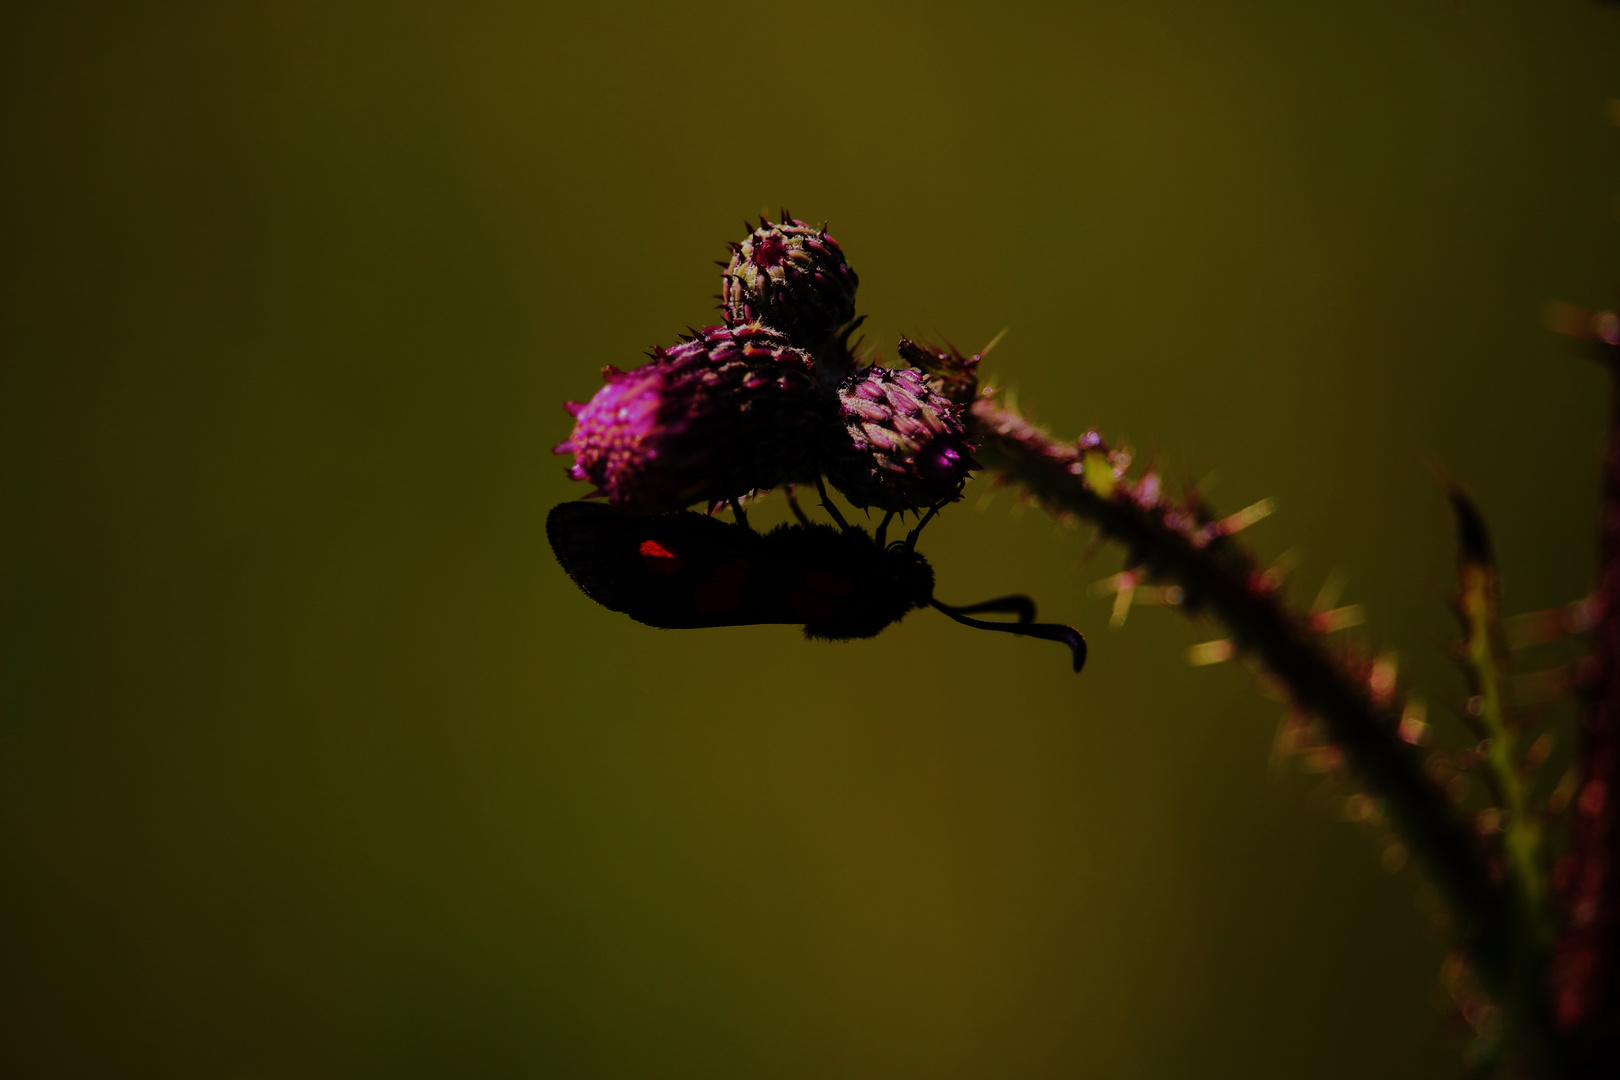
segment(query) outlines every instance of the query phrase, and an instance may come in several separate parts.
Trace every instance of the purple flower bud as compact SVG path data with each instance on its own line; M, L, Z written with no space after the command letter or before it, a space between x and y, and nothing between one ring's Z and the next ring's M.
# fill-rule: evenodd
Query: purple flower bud
M577 420L571 437L554 451L576 455L569 476L594 483L610 503L641 514L678 510L700 501L721 501L788 482L813 480L817 471L814 458L818 437L831 421L832 401L818 386L810 356L788 344L781 332L756 324L708 328L672 348L655 350L652 361L632 371L605 370L606 383L585 406L568 405Z
M848 377L837 388L839 420L823 454L827 478L857 506L897 511L924 508L956 495L971 470L978 467L960 417L961 407L947 399L932 386L930 376L911 369L894 370L871 366Z
M838 335L854 318L858 277L848 265L838 244L826 231L785 216L780 225L764 222L740 243L732 243L732 256L722 279L722 308L726 323L734 325L760 320L787 334L794 344L820 355L825 351L842 351ZM830 350L825 347L835 341L840 349Z

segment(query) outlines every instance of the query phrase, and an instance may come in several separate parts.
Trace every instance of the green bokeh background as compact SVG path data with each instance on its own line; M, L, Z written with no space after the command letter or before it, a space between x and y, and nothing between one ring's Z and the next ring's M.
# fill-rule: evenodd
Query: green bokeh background
M1087 585L1119 568L1116 552L1081 562L1087 539L978 482L925 536L946 600L1025 590L1092 639L1091 667L1076 679L1055 645L973 633L925 611L867 643L818 645L783 627L658 633L586 601L552 561L542 527L549 506L580 494L550 452L598 374L715 317L716 260L762 208L828 220L859 273L870 342L932 331L971 347L1010 327L988 367L1039 418L1069 435L1096 424L1233 509L1270 494L1281 512L1252 532L1263 555L1305 549L1293 592L1304 603L1333 567L1437 710L1461 690L1446 661L1449 525L1424 458L1435 454L1473 488L1495 526L1514 611L1572 599L1589 581L1604 379L1539 325L1544 300L1612 301L1620 171L1620 8L1576 1L1142 3L1077 4L34 3L11 6L0 29L4 544L0 743L0 1071L9 1077L1425 1077L1454 1074L1460 1051L1436 999L1444 942L1414 905L1418 878L1389 871L1311 776L1267 770L1277 711L1241 669L1188 669L1182 650L1217 631L1145 608L1117 635Z

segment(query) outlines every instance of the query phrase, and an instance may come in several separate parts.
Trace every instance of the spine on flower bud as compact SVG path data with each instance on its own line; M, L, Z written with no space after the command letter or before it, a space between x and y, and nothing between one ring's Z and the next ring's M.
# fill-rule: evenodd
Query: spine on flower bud
M952 346L941 346L916 343L902 335L897 348L898 355L913 367L930 375L941 396L959 405L970 404L978 394L978 365L984 354L994 347L996 340L975 355L965 356Z
M813 359L772 328L757 324L706 328L672 348L654 350L652 361L627 373L609 369L605 384L587 404L568 406L576 421L572 434L555 452L575 454L569 477L592 482L611 504L639 513L671 512L702 501L724 501L784 483L814 479L816 440L831 418L831 402L817 384Z

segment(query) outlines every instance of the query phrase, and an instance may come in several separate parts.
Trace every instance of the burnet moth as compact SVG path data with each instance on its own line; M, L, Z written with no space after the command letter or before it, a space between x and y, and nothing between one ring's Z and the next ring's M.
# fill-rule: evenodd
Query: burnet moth
M874 535L846 523L831 504L824 502L839 526L812 523L790 499L800 524L783 524L764 534L752 530L740 512L737 524L690 511L640 516L601 503L578 501L559 504L547 516L547 534L559 563L586 595L604 606L650 626L672 629L763 624L800 624L809 639L848 640L874 636L915 608L931 606L967 626L1063 642L1072 649L1074 671L1079 673L1088 654L1083 636L1069 626L1034 622L1035 603L1018 594L957 608L935 600L933 568L914 547L920 530L939 508L930 511L904 541L886 542L887 517ZM1015 615L1017 622L987 622L968 616L988 612Z

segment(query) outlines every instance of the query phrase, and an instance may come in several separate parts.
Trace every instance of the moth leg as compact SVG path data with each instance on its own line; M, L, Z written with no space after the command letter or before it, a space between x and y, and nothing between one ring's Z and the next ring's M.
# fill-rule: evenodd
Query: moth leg
M728 501L737 523L746 529L752 530L745 513L740 504L739 500L731 497Z
M914 548L916 542L921 531L950 499L946 498L933 505L908 535L906 542L907 548Z
M875 534L875 540L879 548L886 548L886 533L889 525L895 515L895 511L887 511Z
M790 508L801 525L808 526L812 524L809 518L802 509L796 497L793 487L789 485L786 489L786 498Z
M850 531L850 527L836 507L829 498L821 476L818 474L815 481L818 492L821 498L821 505L831 516L842 531L846 532Z

